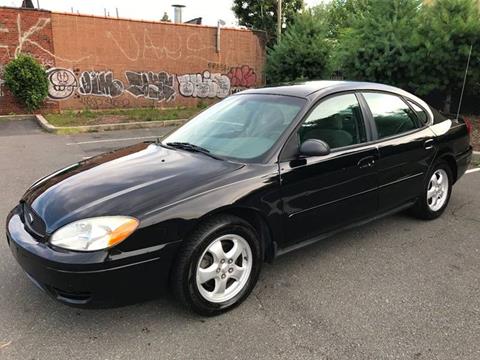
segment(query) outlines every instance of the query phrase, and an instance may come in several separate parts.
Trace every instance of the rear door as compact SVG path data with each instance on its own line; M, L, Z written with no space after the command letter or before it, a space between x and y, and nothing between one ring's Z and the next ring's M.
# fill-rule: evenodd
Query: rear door
M314 107L290 140L295 142L295 150L307 139L321 139L331 146L331 154L324 156L303 158L293 157L280 161L281 187L286 225L285 242L290 245L310 239L348 224L373 215L377 209L377 195L376 160L378 156L376 146L369 144L370 134L365 125L363 113L355 93L345 93L327 98ZM282 243L280 247L287 245Z
M379 159L377 163L378 178L379 212L382 213L413 201L420 195L423 189L426 174L435 156L435 151L432 131L423 123L419 116L421 109L418 105L408 101L399 96L389 93L368 91L362 93L363 99L368 107L369 117L377 142L379 153Z

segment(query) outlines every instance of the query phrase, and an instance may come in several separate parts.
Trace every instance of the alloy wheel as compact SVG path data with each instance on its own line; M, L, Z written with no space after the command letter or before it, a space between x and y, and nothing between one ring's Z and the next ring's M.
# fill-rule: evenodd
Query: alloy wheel
M445 170L441 169L437 169L432 175L428 185L427 194L427 203L431 211L435 212L441 209L447 200L448 194L449 181L448 176Z
M204 299L210 302L221 303L229 300L236 296L244 288L248 281L252 268L252 252L249 244L242 236L235 234L226 234L212 241L207 247L200 258L196 270L196 282L198 290Z

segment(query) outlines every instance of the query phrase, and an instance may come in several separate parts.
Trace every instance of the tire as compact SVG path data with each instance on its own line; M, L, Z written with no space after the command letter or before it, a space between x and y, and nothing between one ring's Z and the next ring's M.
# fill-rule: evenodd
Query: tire
M418 200L412 209L412 213L415 217L426 220L432 220L437 218L442 215L449 202L451 194L453 181L452 171L449 165L444 161L441 160L436 162L428 174L426 178L422 193ZM438 181L440 175L442 177L442 181L446 178L446 183L442 182L440 186L441 190L432 189L432 187L439 186ZM436 202L434 199L437 195L437 200ZM434 181L434 177L438 180ZM436 195L432 197L432 193ZM442 198L438 198L440 194Z
M230 215L220 215L207 220L194 231L185 242L179 251L171 276L171 287L177 299L187 307L200 315L209 316L217 315L233 308L245 300L253 289L258 279L263 259L263 251L256 231L250 224L238 217Z

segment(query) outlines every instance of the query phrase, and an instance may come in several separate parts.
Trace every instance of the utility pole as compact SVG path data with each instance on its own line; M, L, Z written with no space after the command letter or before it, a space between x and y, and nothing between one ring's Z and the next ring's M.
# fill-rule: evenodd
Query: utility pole
M282 0L277 0L277 42L279 42L281 37L282 23Z

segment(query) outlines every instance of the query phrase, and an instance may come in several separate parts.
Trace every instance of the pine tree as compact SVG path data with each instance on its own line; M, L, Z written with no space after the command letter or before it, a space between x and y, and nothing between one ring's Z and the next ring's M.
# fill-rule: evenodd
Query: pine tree
M349 26L341 30L338 42L338 47L335 57L335 63L346 79L379 82L394 85L405 88L409 88L411 80L416 73L415 65L416 47L413 43L414 30L418 27L418 15L421 5L420 0L370 0L363 2L364 6L360 8L349 18Z
M415 40L415 44L418 48L416 55L416 75L412 82L412 86L416 88L420 94L427 94L434 90L441 92L445 95L444 112L450 113L454 94L459 94L462 86L470 47L474 46L470 64L466 89L467 93L478 93L478 83L480 79L480 11L476 0L434 0L430 5L423 7Z
M328 66L330 59L331 42L326 36L328 29L326 21L325 11L323 7L319 7L314 10L307 10L297 16L294 22L290 25L282 36L281 41L269 51L265 70L268 83L292 82L290 81L322 79L330 75Z

